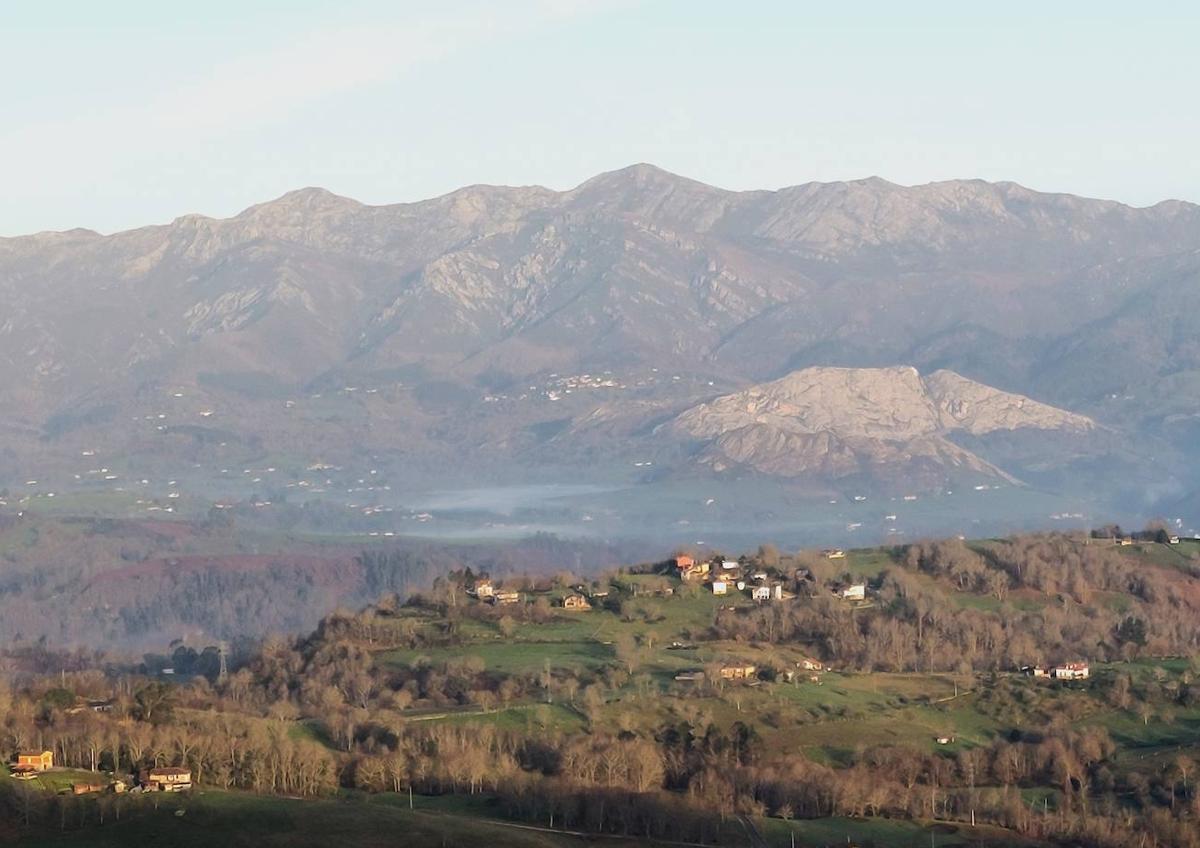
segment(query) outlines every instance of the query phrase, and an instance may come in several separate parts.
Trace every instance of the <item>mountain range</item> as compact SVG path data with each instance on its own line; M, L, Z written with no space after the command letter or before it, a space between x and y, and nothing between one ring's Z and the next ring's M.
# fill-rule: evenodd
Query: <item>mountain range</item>
M743 193L721 190L642 164L596 177L571 190L474 186L418 203L370 207L316 188L295 191L223 221L190 214L167 224L107 235L81 230L0 239L0 436L0 478L10 482L77 465L71 458L103 452L133 470L181 459L212 469L248 456L284 457L298 463L392 462L414 475L507 480L538 473L586 478L608 465L652 481L689 475L766 474L818 488L840 479L935 488L964 473L1060 490L1102 492L1108 503L1146 511L1169 509L1200 487L1200 336L1200 207L1172 200L1146 208L973 180L904 187L876 178Z

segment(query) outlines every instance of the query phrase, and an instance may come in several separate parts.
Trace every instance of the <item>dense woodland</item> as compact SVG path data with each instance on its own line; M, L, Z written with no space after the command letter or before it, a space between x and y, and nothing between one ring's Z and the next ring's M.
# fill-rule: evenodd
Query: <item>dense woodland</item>
M978 550L959 540L918 543L896 551L904 566L888 568L875 581L878 599L887 614L861 616L820 589L836 575L837 565L813 554L802 558L805 573L794 578L792 588L799 593L816 593L812 603L768 606L750 614L732 611L716 620L712 634L718 638L785 643L799 641L820 644L825 655L862 670L909 671L986 671L1069 658L1084 650L1092 659L1113 660L1141 655L1170 656L1195 654L1200 648L1200 564L1180 561L1178 570L1141 568L1109 546L1083 544L1064 536L1032 536L997 542ZM1006 601L1014 596L1052 600L1028 609L1010 605L988 609L946 603L946 591Z
M199 633L214 641L309 631L332 609L342 605L360 606L391 592L406 596L430 584L434 577L465 565L497 575L551 572L565 563L591 570L625 560L631 553L624 547L539 535L513 542L475 545L393 540L387 545L363 550L359 542L321 542L257 528L242 518L216 509L206 521L178 521L0 516L0 639L68 646L139 648L161 647L163 632ZM309 509L320 514L324 508L318 503Z
M716 606L708 624L680 633L657 633L731 651L742 645L761 651L756 687L785 686L790 663L769 660L779 646L798 646L851 674L905 671L945 674L973 693L974 712L1004 730L980 744L938 751L921 744L850 744L840 758L814 758L767 743L784 730L800 735L813 723L855 719L851 713L786 716L773 708L743 712L739 702L748 689L712 673L699 685L664 682L649 671L656 647L647 629L704 588L679 583L664 564L649 564L586 580L574 575L510 577L528 600L516 606L491 606L468 598L475 571L455 568L407 599L396 596L391 563L366 558L384 598L359 612L337 611L306 637L267 640L237 659L227 676L219 677L212 653L178 646L172 656L181 671L172 681L137 667L93 654L60 655L32 645L9 652L0 699L0 750L48 747L62 765L126 774L151 765L187 764L201 787L318 797L338 791L487 794L511 818L592 831L711 843L731 816L875 816L994 823L1023 836L1062 844L1200 846L1200 759L1194 746L1145 760L1120 756L1119 744L1104 727L1079 721L1098 710L1116 711L1134 721L1169 723L1200 708L1200 579L1194 563L1150 567L1103 545L1041 534L976 545L950 539L889 550L871 581L873 604L848 606L831 591L849 578L839 563L810 552L784 554L768 546L743 559L785 581L795 599L777 604ZM489 632L501 641L561 622L555 592L611 585L592 615L645 626L614 641L611 660L592 665L546 664L514 672L491 668L467 646L470 633ZM0 779L0 813L15 822L91 828L118 814L134 815L146 801L129 797L57 798ZM1115 665L1085 684L1051 687L1018 673L1020 666L1079 657ZM1180 666L1141 674L1136 660L1169 656L1194 658ZM526 705L524 724L488 721L514 705ZM86 698L114 699L111 713L77 709ZM426 720L438 710L468 710L464 721ZM383 661L389 650L405 650L406 662ZM636 577L641 594L621 591Z

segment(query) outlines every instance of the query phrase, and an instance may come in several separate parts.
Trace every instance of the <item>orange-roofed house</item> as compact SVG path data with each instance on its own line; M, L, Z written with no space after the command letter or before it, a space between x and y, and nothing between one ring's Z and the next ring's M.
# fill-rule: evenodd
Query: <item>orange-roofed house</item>
M682 580L700 579L709 573L709 562L705 562L697 563L693 557L689 555L680 555L675 558L675 565L679 578Z
M38 771L44 771L53 768L54 753L48 749L38 752L33 751L19 752L15 755L14 765L16 769Z

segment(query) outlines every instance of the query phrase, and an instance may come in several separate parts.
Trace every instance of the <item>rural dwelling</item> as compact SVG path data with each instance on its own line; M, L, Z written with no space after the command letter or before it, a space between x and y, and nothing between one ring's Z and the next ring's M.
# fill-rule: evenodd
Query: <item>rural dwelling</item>
M1088 662L1072 662L1057 666L1053 670L1053 678L1061 680L1077 680L1088 679L1090 675L1090 670Z
M475 580L470 593L481 600L491 598L495 592L492 582L489 578L480 578Z
M822 671L824 667L822 662L811 658L806 657L797 664L803 669L807 671Z
M88 700L80 699L72 706L64 711L72 715L81 713L89 710L98 713L104 713L113 711L114 702L111 700Z
M520 594L515 591L495 591L491 598L492 603L497 604L517 604L520 600Z
M43 750L39 752L33 751L18 752L14 759L14 770L21 769L37 772L49 770L54 767L54 756L51 750Z
M679 579L686 581L691 580L701 579L709 573L710 565L707 561L698 563L690 555L680 555L675 558L675 566Z
M89 782L76 782L71 785L72 795L82 795L102 792L105 788L104 784Z
M192 789L192 780L190 770L183 767L161 767L142 772L140 779L144 791L178 792Z
M715 595L723 595L727 594L728 588L728 584L723 580L714 580L711 584L712 593Z
M582 595L578 594L570 594L563 599L562 605L565 610L591 610L591 603Z
M771 600L772 594L770 587L766 586L754 586L751 591L751 596L754 601L763 602Z
M846 556L845 551L841 549L827 549L822 552L827 559L844 559Z
M865 596L866 588L865 584L860 583L851 585L842 590L841 597L845 600L865 600Z
M740 568L740 563L732 560L724 560L721 564L722 571L734 571Z
M747 664L736 664L721 667L720 672L721 678L725 680L744 680L753 679L757 672L756 666Z

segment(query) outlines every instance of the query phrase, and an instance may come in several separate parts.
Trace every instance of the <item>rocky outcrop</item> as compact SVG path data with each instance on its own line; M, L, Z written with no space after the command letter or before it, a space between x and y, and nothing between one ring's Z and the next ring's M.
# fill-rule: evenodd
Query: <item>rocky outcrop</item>
M1013 479L1006 473L950 440L958 430L974 436L1026 428L1084 435L1096 427L1090 419L966 379L950 371L938 371L924 378L912 367L861 369L814 367L693 407L667 425L672 434L702 443L701 461L718 471L739 467L773 475L835 477L866 473L890 473L917 464Z

